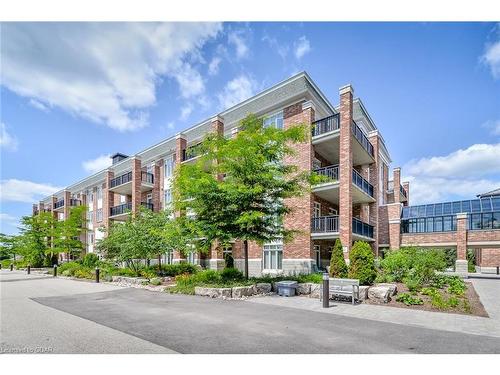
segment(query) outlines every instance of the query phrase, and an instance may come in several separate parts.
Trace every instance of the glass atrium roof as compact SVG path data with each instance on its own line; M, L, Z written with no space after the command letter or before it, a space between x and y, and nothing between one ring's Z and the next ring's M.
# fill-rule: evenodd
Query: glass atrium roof
M402 219L420 218L429 217L455 215L462 212L471 213L483 213L500 211L500 196L495 196L491 197L487 197L479 199L468 200L431 204L426 205L410 206L403 207L402 215Z

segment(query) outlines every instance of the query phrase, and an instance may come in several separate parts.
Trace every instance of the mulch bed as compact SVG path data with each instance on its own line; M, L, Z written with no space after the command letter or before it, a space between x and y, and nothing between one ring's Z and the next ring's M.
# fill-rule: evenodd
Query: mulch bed
M472 315L484 317L489 317L481 302L479 297L471 283L466 281L467 289L465 293L465 296L469 303L470 307L470 312L464 311L461 307L453 308L448 308L445 310L439 309L432 306L430 301L430 297L419 293L418 296L424 301L424 305L410 305L408 306L401 302L397 302L396 299L397 295L401 293L409 292L408 288L402 283L396 283L398 294L391 297L391 301L387 303L379 303L375 301L367 299L364 303L375 305L380 305L400 308L438 312L451 313L467 315Z

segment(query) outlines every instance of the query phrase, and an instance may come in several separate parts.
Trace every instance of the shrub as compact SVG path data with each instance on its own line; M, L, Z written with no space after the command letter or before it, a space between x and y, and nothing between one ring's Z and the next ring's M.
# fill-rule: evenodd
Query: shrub
M91 270L87 268L79 268L74 271L74 277L79 278L93 279L94 277L94 276Z
M404 278L404 282L407 287L411 292L415 292L419 291L422 287L422 281L420 277L415 273L411 272L408 276Z
M99 259L97 255L93 253L89 253L84 256L82 261L82 265L89 268L93 268L96 267L99 261Z
M243 280L244 276L242 272L235 268L225 268L221 273L221 277L223 282L232 281L236 281Z
M162 284L162 282L160 278L154 278L150 279L150 284L153 285L157 286Z
M76 271L82 268L81 264L75 261L71 261L71 262L62 263L58 268L58 273L59 271L62 275L65 271L69 271L65 274L67 274L67 276L74 276Z
M150 279L154 278L157 276L157 272L149 268L144 268L139 271L139 275L145 278Z
M448 290L449 293L460 296L464 295L464 294L466 290L466 285L464 281L458 277L450 277L448 278L448 282L447 284L449 285Z
M161 269L161 273L165 276L176 276L182 274L193 274L197 272L198 271L198 267L194 265L184 262L180 263L172 264L162 266Z
M216 284L222 281L221 273L218 272L214 270L207 270L199 272L191 277L196 282L203 284Z
M396 301L401 302L408 306L409 305L422 305L424 301L420 298L416 296L414 296L408 293L402 293L397 296Z
M351 249L350 256L349 277L355 279L359 279L361 285L371 285L376 277L376 272L374 262L374 258L372 250L369 244L365 242L361 241L356 241Z
M434 249L429 250L425 249L419 249L415 252L414 256L412 268L416 274L421 280L423 284L427 284L431 282L435 276L436 271L442 271L445 269L446 265L444 254L442 251Z
M133 277L137 276L136 272L134 271L129 268L118 268L113 270L112 271L113 275L120 276Z
M342 245L340 240L337 239L333 248L330 263L330 268L329 272L331 277L341 278L345 278L348 274L348 270L347 265L344 258Z
M454 308L458 307L460 301L459 300L456 296L450 296L448 299L447 303L450 307Z
M233 254L227 253L225 254L224 255L225 267L228 268L233 268L234 266L234 259L232 255Z
M391 251L387 252L381 262L381 267L384 273L387 275L388 281L392 281L401 282L406 275L410 267L410 259L409 255L406 251L402 250L395 251Z

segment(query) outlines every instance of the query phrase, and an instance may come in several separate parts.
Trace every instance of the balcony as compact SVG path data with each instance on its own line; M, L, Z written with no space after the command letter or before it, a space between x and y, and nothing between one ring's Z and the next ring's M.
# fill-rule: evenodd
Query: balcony
M202 145L200 143L195 145L187 147L187 148L182 151L182 160L183 162L192 160L202 155L203 151L202 149Z
M110 186L109 190L116 193L123 195L132 195L132 173L131 171L124 174L114 178L110 182ZM141 171L141 192L149 191L153 189L154 180L154 176L152 173Z
M312 125L312 137L316 137L329 134L340 129L340 117L339 113L333 115L313 122Z
M369 240L373 240L374 237L373 232L373 226L362 221L356 218L352 218L352 227L353 239Z
M405 201L409 198L407 198L407 193L403 186L401 184L400 187L400 191L401 201Z
M312 143L316 152L328 160L334 163L339 163L340 147L339 137L340 135L340 115L336 114L313 122L312 127ZM351 127L351 131L354 139L352 143L353 161L353 166L370 164L374 162L374 148L361 128L353 121Z
M313 217L311 220L311 236L314 238L338 238L339 226L339 215L333 215L331 216L327 216Z
M375 201L374 194L374 189L372 184L371 184L364 178L354 169L352 171L352 182L355 187L352 194L353 198L353 203L370 203Z
M56 211L62 211L62 210L64 207L65 203L64 198L57 200L53 205L53 210Z
M132 210L132 204L131 202L127 202L110 208L110 216L109 214L110 219L123 221L127 219L128 215ZM143 202L141 202L141 206L142 206L153 211L154 207L153 203Z

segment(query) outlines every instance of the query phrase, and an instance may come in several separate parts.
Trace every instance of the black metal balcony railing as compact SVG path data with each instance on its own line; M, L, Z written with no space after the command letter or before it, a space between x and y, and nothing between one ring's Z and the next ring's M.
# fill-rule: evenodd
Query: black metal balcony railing
M57 209L63 207L65 203L63 198L59 200L54 203L54 209Z
M358 125L353 121L352 124L352 131L355 137L366 151L373 157L374 155L374 151L373 146L370 142L367 137Z
M70 201L70 206L72 207L76 206L80 206L82 203L80 199L71 198Z
M407 197L407 193L405 189L404 189L402 185L400 185L400 191L401 195L403 195L406 199Z
M337 181L339 178L339 166L337 165L333 165L329 166L320 168L314 170L314 172L320 175L328 177L329 179Z
M129 182L132 181L132 172L128 172L120 176L113 178L110 183L110 187L113 188L115 187Z
M330 132L336 130L340 129L340 117L338 113L333 115L313 122L312 125L312 137L316 136Z
M131 171L112 179L110 183L110 187L113 188L132 181L132 173ZM152 173L141 171L141 181L144 182L153 184L154 182L154 176Z
M338 232L339 225L339 219L338 215L334 215L330 216L313 217L311 221L311 231L315 233Z
M122 204L110 208L110 216L122 215L132 210L132 203L130 202Z
M353 169L352 173L352 177L353 183L370 196L373 197L373 185L371 184L365 179L354 169Z
M141 205L148 209L150 209L152 212L154 207L153 203L143 202L141 202Z
M373 226L362 221L356 218L352 218L352 231L355 235L356 234L370 238L373 238Z
M182 161L185 161L190 160L202 154L202 151L201 144L195 144L197 145L190 146L183 150L182 159Z
M152 184L154 183L154 175L152 173L146 172L142 171L144 172L141 172L141 181Z

